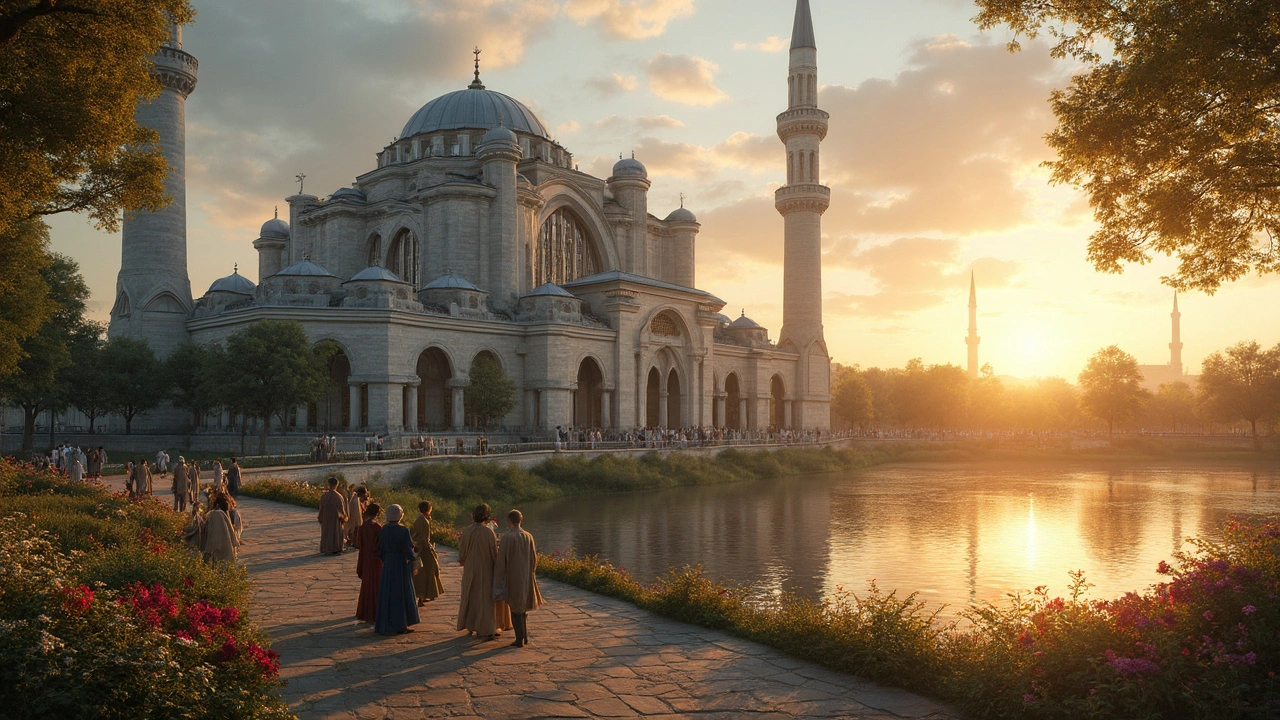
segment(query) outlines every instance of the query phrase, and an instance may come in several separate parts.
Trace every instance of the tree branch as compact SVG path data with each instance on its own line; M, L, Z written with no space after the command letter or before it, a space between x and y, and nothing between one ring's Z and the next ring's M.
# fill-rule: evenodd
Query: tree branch
M23 28L38 18L58 14L75 14L95 16L101 15L97 11L79 6L63 4L56 0L40 0L36 4L6 16L0 17L0 49L4 49L18 38Z

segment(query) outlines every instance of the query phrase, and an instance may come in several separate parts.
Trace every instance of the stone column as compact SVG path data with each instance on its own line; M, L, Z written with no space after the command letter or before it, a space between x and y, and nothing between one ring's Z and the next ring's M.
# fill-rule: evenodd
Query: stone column
M452 393L452 409L451 428L455 431L459 431L464 429L465 421L465 389L470 383L469 378L452 378L445 385L450 388Z
M415 384L407 384L404 389L404 406L406 410L407 420L405 427L406 431L415 432L418 430L418 395L419 385Z
M783 420L784 428L792 428L792 419L793 401L789 399L785 399L781 402L783 403L784 416Z
M361 385L357 383L353 383L349 385L349 394L350 408L348 429L352 431L358 431L361 426L361 402L362 398Z
M604 389L601 394L601 421L602 429L609 429L614 426L611 419L612 409L612 399L613 389Z
M746 430L751 429L749 410L749 400L745 397L741 397L740 400L739 418L740 430Z
M664 427L668 427L668 393L665 389L659 392L659 412L658 425Z

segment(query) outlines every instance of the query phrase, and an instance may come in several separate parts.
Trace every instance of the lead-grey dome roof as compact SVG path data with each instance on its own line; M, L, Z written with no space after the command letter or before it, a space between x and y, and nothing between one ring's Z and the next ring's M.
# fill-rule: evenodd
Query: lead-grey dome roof
M692 223L697 222L695 214L691 211L683 207L676 209L667 216L666 222L685 222Z
M290 235L290 229L288 223L282 220L277 217L269 220L261 226L260 233L260 237L266 238L270 237L281 238L288 238Z
M479 292L483 292L477 287L456 273L448 273L437 278L423 288L425 290L454 289L459 289Z
M275 274L279 276L327 277L336 277L326 269L308 260L303 260L287 267Z
M384 267L378 266L371 266L362 270L351 278L349 282L366 281L381 281L404 282L400 276Z
M444 130L476 129L487 130L503 126L513 131L533 135L552 140L550 134L542 123L530 109L518 101L501 93L481 88L470 88L452 92L431 100L412 116L399 136L405 138L421 134Z
M575 296L554 283L548 282L530 291L525 297L534 297L545 296L575 298Z
M247 278L238 274L238 267L233 274L216 280L210 286L206 294L210 294L216 292L225 292L243 295L253 295L257 286Z
M745 311L743 311L742 315L737 319L730 323L729 327L733 329L763 329L763 327L753 320L745 315Z

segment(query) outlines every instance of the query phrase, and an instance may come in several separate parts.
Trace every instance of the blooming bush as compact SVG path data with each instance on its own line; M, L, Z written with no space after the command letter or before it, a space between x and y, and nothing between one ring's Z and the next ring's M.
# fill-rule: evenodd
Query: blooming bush
M276 693L279 664L262 633L245 618L240 608L248 594L243 572L204 564L195 553L178 544L162 522L151 523L153 509L145 503L136 508L96 487L96 497L81 493L82 486L32 475L29 486L20 476L28 472L0 465L0 546L5 549L0 571L0 712L5 718L239 718L256 720L293 717ZM73 511L36 516L14 510L14 504L29 507L24 490L47 499L66 487L68 505L88 517L75 520ZM110 520L111 529L88 543L90 549L63 549L68 541L58 531L73 532L93 520ZM79 500L98 500L86 509Z

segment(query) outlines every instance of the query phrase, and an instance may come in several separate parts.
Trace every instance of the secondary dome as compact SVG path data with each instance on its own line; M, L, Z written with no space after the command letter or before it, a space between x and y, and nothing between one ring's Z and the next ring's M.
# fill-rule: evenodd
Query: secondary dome
M253 295L257 286L247 278L238 274L238 266L231 276L227 276L214 281L209 288L206 294L210 294L216 292L223 292L244 295Z
M643 177L647 178L647 168L639 161L633 158L621 158L614 166L612 172L613 176L618 177Z
M675 210L668 215L665 222L684 222L693 223L697 222L696 215L686 208L681 207Z
M733 329L763 329L762 326L757 323L753 320L745 316L745 309L741 316L737 319L730 323L729 327Z
M304 260L293 264L279 271L275 276L317 277L336 277L324 268L308 260Z
M263 224L260 230L260 237L267 238L288 238L290 235L290 229L288 223L276 217Z
M489 130L502 126L516 132L535 135L548 140L553 140L544 125L530 109L518 101L504 94L478 87L474 87L449 93L432 100L418 110L410 119L399 136L405 138L437 131L470 129Z
M381 281L404 282L400 276L386 268L379 266L370 266L361 271L351 278L349 282L370 281Z

